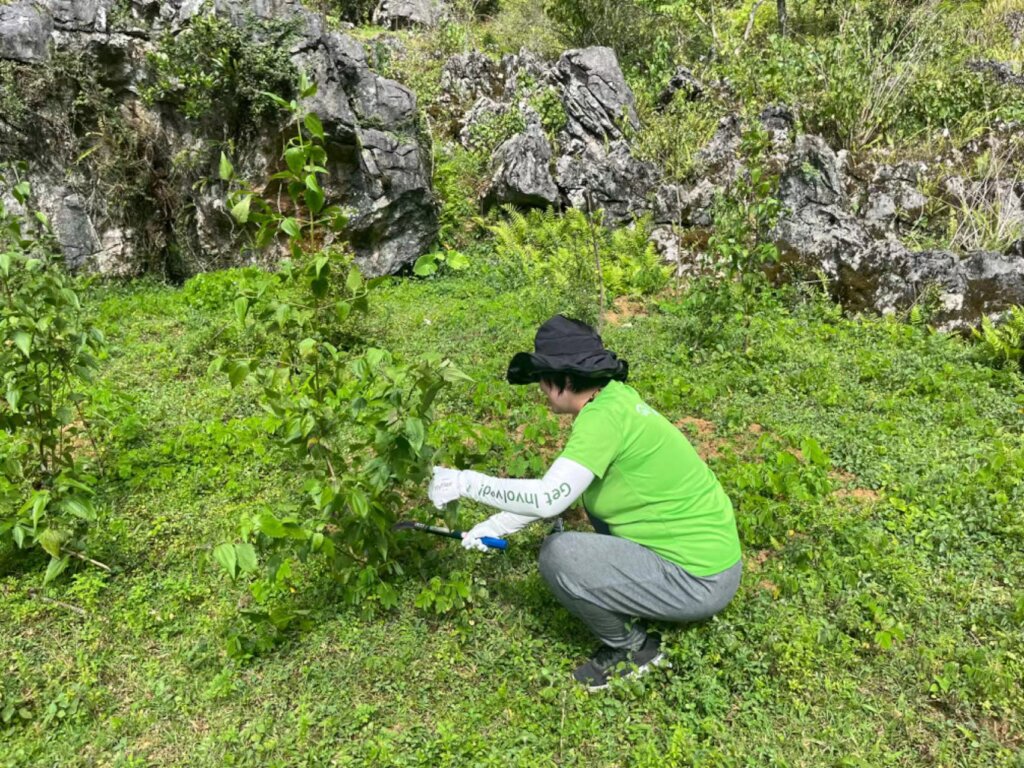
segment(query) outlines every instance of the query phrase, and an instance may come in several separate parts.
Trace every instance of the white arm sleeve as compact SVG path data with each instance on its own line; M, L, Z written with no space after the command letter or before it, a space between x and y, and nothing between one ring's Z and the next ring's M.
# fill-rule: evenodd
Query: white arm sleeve
M567 509L586 489L594 479L594 474L585 467L569 459L557 458L542 479L516 479L494 478L472 470L461 470L459 477L459 489L462 496L528 519L537 519L555 517Z

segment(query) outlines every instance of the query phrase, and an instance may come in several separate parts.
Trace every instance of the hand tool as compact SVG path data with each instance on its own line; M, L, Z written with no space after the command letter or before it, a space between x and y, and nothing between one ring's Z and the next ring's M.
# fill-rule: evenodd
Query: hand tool
M432 526L420 522L412 521L401 521L392 526L392 530L417 530L437 535L462 540L462 531L453 531L442 527ZM486 537L482 537L481 541L487 546L494 549L505 550L508 546L507 540L498 538Z

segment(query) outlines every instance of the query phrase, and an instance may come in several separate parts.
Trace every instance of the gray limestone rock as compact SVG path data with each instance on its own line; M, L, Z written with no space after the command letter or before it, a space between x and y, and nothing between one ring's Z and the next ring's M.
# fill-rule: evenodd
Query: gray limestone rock
M431 27L437 26L445 17L447 10L445 3L440 0L382 0L373 14L373 23L394 29L418 26Z
M447 106L456 108L473 103L481 97L498 98L504 86L504 79L500 66L478 50L464 54L457 54L449 58L442 69L440 85L441 91L441 101Z
M672 184L664 184L656 190L653 209L655 222L662 224L673 224L679 226L705 228L712 224L712 208L716 196L721 190L705 177L692 185Z
M694 170L697 175L711 181L717 185L724 187L732 183L738 176L742 167L739 154L742 137L741 133L742 125L738 115L730 115L722 118L719 122L716 132L708 144L697 153L694 163Z
M369 128L360 131L360 190L353 197L355 212L349 223L349 235L361 269L368 277L394 273L413 262L428 249L437 234L438 223L436 207L419 146L415 140L403 141L391 133Z
M106 32L109 14L115 3L114 0L38 0L37 4L48 9L53 19L55 29L60 31L87 32Z
M511 103L517 103L523 99L529 91L539 84L548 84L551 80L551 66L534 53L524 48L517 54L508 54L503 57L501 63L503 86L502 100Z
M559 192L551 176L551 167L552 150L538 120L534 119L529 121L525 131L512 137L499 147L492 160L492 178L484 197L485 207L509 203L514 205L526 207L545 207L557 205L560 199Z
M917 187L926 169L923 163L903 163L895 166L883 165L877 167L863 197L858 213L869 233L876 238L885 237L891 234L903 234L923 213L928 200Z
M784 210L772 234L772 240L778 248L783 263L803 264L822 269L829 278L837 280L839 264L847 254L859 252L866 247L868 239L866 230L850 211L836 155L819 136L802 135L797 138L792 157L780 181L778 194Z
M637 217L651 212L654 206L653 198L660 179L657 169L652 165L634 158L624 140L613 144L607 153L600 149L589 149L579 155L565 155L558 159L556 166L556 181L567 203L573 207L586 211L593 205L594 210L602 209L604 213L603 224L615 226L630 223Z
M659 94L657 101L660 108L668 106L674 99L677 93L681 92L685 101L697 101L705 95L705 86L693 73L690 69L684 66L679 66L665 87Z
M626 139L625 129L634 130L639 128L634 96L623 76L613 49L603 47L592 47L584 49L567 51L562 55L550 76L559 88L566 115L567 122L559 142L567 154L582 154L586 149L602 151L606 144Z
M21 2L9 5L0 5L0 58L27 63L36 63L44 61L48 58L48 45L53 28L53 19L47 11L31 2Z
M1024 87L1024 75L1017 71L1014 65L1006 62L990 61L970 61L967 66L971 71L986 73L988 74L1001 84L1019 87Z
M838 299L851 311L873 311L888 314L906 310L930 288L937 288L940 305L932 321L943 331L962 331L976 326L983 316L1003 311L1008 305L1024 303L1024 259L1015 256L979 250L962 256L947 251L930 251L912 252L894 240L880 240L840 261L837 281L833 289Z

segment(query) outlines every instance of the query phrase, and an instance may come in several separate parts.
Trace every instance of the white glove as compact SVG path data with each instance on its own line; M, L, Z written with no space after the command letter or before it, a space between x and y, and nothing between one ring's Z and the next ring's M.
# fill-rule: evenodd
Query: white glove
M460 470L435 466L428 492L428 497L437 509L441 509L448 503L460 498Z
M530 523L534 522L537 518L506 512L501 512L478 524L468 531L463 533L462 546L468 550L476 549L480 551L487 551L491 550L480 540L485 537L501 538L518 531Z

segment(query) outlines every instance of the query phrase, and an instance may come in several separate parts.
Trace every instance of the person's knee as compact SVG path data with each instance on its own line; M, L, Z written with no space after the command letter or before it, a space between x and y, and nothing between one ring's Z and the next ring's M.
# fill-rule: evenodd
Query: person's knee
M570 532L551 534L545 538L540 549L538 560L538 567L543 578L550 583L572 563L573 536L577 534Z

